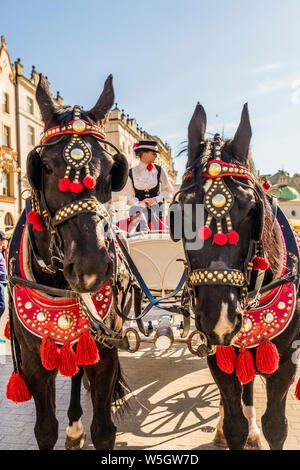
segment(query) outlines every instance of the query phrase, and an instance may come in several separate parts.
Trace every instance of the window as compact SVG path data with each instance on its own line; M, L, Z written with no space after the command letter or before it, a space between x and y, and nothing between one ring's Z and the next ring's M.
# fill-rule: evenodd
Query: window
M5 92L3 94L3 107L2 105L3 112L9 113L9 94Z
M4 126L4 137L3 142L4 146L9 147L10 147L10 128L8 126Z
M13 227L14 225L14 223L12 215L10 213L6 213L4 219L5 228L7 228L8 229Z
M31 126L27 126L27 144L30 145L34 146L35 144L34 132L34 128Z
M26 105L26 109L28 113L33 115L34 109L33 99L29 97L27 97Z
M11 194L10 180L10 176L8 173L4 172L2 174L2 195L10 196Z

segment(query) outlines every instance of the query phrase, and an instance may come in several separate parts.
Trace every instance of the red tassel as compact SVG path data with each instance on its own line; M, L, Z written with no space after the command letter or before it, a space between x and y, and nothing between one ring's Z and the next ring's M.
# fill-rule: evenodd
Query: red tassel
M199 229L198 234L199 238L205 240L209 239L212 233L211 229L208 227L204 226Z
M236 363L236 373L239 380L242 384L245 384L251 382L255 376L255 370L254 363L252 355L249 350L245 349L246 348L241 348L238 355Z
M83 179L83 184L87 189L91 189L95 187L96 185L96 181L94 177L89 175Z
M13 372L7 385L6 393L6 397L16 403L25 402L30 400L32 396L26 384L24 379L20 373Z
M60 191L64 192L68 192L70 189L70 180L66 178L62 178L59 182L59 187Z
M81 184L79 181L72 181L70 184L70 191L74 193L78 193L82 192L83 188L82 182Z
M61 375L67 376L69 377L75 375L78 371L79 370L76 363L76 358L75 353L72 348L71 349L70 343L65 343L61 349L60 350L59 360L59 364L58 368Z
M268 181L265 181L262 185L263 189L266 191L268 191L270 189L271 185Z
M153 170L154 166L153 163L149 163L147 166L147 170L149 171Z
M43 337L43 338L40 349L42 365L48 370L52 370L57 368L59 364L59 358L57 345L53 339L49 337Z
M239 240L239 236L237 232L233 230L233 231L227 233L227 239L230 244L236 244Z
M214 235L214 240L213 238L214 243L221 246L226 244L227 242L227 235L226 235L222 233L218 233Z
M77 344L76 355L76 361L78 365L91 365L96 363L100 360L99 353L96 343L92 337L90 336L89 332L84 332L80 337Z
M279 356L278 351L276 345L272 343L268 338L261 344L257 347L256 354L256 366L259 371L266 374L271 374L275 372L278 368L279 364Z
M296 389L295 391L295 395L298 400L300 400L300 378L297 383Z
M253 260L253 270L255 271L262 270L264 271L268 269L269 267L269 263L267 259L263 257L255 256Z
M9 321L7 321L4 331L4 335L9 341L10 339L10 326Z
M216 358L218 366L223 372L230 374L234 372L236 361L236 354L233 347L231 346L217 346L216 351Z

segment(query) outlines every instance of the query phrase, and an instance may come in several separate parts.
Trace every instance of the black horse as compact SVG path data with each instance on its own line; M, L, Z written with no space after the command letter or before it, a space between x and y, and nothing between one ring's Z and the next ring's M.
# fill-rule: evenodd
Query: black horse
M244 449L249 434L252 446L257 446L258 429L255 420L255 411L253 407L253 381L245 381L245 386L234 373L226 373L218 366L217 355L212 352L218 348L230 345L243 326L243 315L247 293L257 286L258 274L251 269L254 253L250 248L257 245L253 241L259 242L261 260L266 261L263 282L258 291L280 279L284 258L283 247L279 225L274 222L274 216L271 204L254 170L249 151L251 129L247 104L243 109L240 123L233 139L223 142L219 136L215 136L215 142L205 141L206 115L203 107L198 103L190 122L188 130L188 159L187 168L179 193L178 207L183 210L185 203L195 208L197 204L205 204L205 227L200 227L195 217L195 210L187 212L193 214L191 221L186 214L182 221L183 226L190 222L194 230L203 240L203 248L194 249L186 245L192 241L183 233L183 240L187 261L188 283L195 315L196 327L204 333L207 339L207 348L211 354L207 357L209 368L220 391L222 415L218 428L218 442L223 441L231 449ZM267 407L262 419L262 429L271 449L282 449L287 435L288 426L285 411L287 393L296 373L296 364L292 357L296 350L292 343L299 338L299 302L288 326L278 335L271 339L276 346L280 359L278 368L271 374L265 374L267 393ZM225 171L224 183L217 196L213 189L214 177L220 171ZM224 273L232 273L237 269L236 284L225 281ZM225 201L229 199L226 219L228 235L224 233L222 215L226 213ZM252 356L255 365L256 347L247 350ZM228 175L229 167L233 172L236 167L237 174ZM215 285L212 281L212 272L216 272ZM248 274L249 281L245 291L245 279ZM210 167L209 161L216 162ZM220 212L223 205L225 212ZM226 164L230 165L224 170ZM214 230L218 233L213 235Z
M53 226L53 217L59 210L86 200L104 203L110 200L112 191L120 191L126 183L128 172L127 158L118 152L114 155L109 153L92 132L81 136L84 146L91 158L85 169L90 172L88 180L90 184L82 185L82 175L76 179L81 191L67 191L58 183L67 178L66 169L68 164L63 157L64 150L74 136L67 133L61 133L30 153L27 162L27 176L41 217L32 233L33 241L42 263L38 262L30 247L28 257L33 281L40 285L67 290L80 294L97 292L102 285L111 278L113 271L113 262L109 253L101 218L96 211L76 213L74 217L67 218L58 225ZM72 386L71 399L68 411L69 425L67 432L67 448L82 447L84 432L81 421L80 390L81 380L84 370L89 380L93 407L93 417L91 425L91 438L96 449L113 449L116 429L111 419L111 403L122 399L124 392L121 386L122 377L116 347L107 347L97 342L101 360L95 364L79 368L79 372L72 377ZM36 408L35 435L40 449L53 449L58 437L58 422L55 415L55 380L58 369L48 370L41 363L41 339L29 332L19 321L14 308L10 302L11 331L14 337L14 348L19 351L22 369L28 388L34 399ZM41 74L36 93L36 97L45 126L45 131L59 126L60 130L74 119L74 108L59 106L53 100L47 80ZM96 104L92 109L86 112L77 107L77 116L93 127L101 128L114 101L114 93L111 74L106 80L103 91ZM122 326L113 308L104 322L114 331L119 332ZM78 148L73 157L78 159ZM41 265L52 268L44 270Z

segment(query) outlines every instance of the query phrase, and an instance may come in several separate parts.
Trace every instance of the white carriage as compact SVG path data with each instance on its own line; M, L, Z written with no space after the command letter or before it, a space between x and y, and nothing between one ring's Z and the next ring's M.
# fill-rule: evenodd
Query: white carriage
M173 242L169 232L166 217L164 217L159 230L151 230L145 232L133 230L129 232L118 230L119 234L127 240L127 246L130 257L151 294L156 299L160 298L167 299L152 307L142 320L136 322L135 317L152 302L144 292L140 311L134 312L135 308L132 309L132 321L126 321L124 327L125 331L132 333L132 337L128 336L134 345L130 350L135 353L141 341L155 344L158 349L166 350L174 343L185 342L194 354L203 341L191 323L190 315L183 315L180 311L189 313L189 306L185 301L184 282L181 282L183 277L185 256L182 244Z

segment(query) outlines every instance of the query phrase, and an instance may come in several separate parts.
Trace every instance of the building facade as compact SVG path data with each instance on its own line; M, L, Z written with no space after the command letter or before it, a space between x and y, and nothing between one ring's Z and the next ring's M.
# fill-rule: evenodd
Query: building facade
M8 231L13 227L19 215L18 202L18 175L20 171L18 164L16 133L15 92L15 71L8 52L5 38L1 35L0 62L0 91L1 95L0 130L0 229Z

